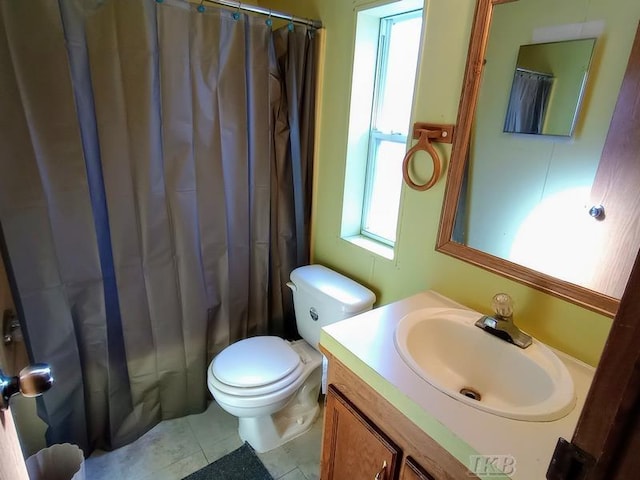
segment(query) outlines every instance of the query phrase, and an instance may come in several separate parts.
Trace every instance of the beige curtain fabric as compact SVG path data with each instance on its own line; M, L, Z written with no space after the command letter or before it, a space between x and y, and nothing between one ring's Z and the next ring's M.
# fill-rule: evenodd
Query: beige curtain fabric
M207 8L205 14L183 1L124 0L38 0L27 2L2 1L0 29L0 107L2 111L0 166L0 219L22 306L24 326L33 360L50 362L59 382L41 399L41 415L49 425L48 442L70 441L86 448L115 448L136 438L160 420L202 411L207 400L206 369L213 355L235 340L269 331L291 337L296 334L290 294L284 285L292 268L308 261L312 132L300 132L300 128L313 129L313 32L303 27L272 32L262 17L242 15L237 20L228 10Z

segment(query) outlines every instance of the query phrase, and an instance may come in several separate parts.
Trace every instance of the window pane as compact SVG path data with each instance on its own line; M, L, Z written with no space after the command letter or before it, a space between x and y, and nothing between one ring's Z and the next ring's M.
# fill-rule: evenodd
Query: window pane
M382 95L378 108L378 113L376 117L376 128L381 131L390 133L397 132L407 134L408 124L410 117L414 84L420 40L422 20L421 15L413 18L392 22L389 31L386 75L382 76L384 83L381 91Z
M402 181L402 173L401 168L405 150L405 144L391 141L380 141L375 151L374 168L371 168L370 189L368 207L365 212L363 229L367 232L383 238L391 242L395 242L397 221Z

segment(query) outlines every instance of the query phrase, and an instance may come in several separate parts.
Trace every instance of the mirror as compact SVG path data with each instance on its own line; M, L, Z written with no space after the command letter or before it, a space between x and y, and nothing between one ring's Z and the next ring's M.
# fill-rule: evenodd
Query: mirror
M436 250L450 255L606 315L614 316L640 241L636 238L622 243L616 235L605 233L615 213L609 210L609 197L599 193L605 183L612 184L611 171L623 165L602 165L610 146L607 137L640 15L640 4L634 0L622 0L621 8L611 9L605 0L593 0L588 6L577 0L568 0L561 6L553 0L478 0L472 32ZM504 132L505 116L521 45L552 43L575 39L591 42L592 55L582 63L589 72L577 96L583 98L580 114L574 114L567 136L535 135ZM635 143L618 147L634 150L632 158L625 167L633 168L635 186L621 193L638 196L640 178ZM604 197L606 214L599 216L597 208ZM598 279L603 270L608 270L609 280ZM618 201L630 202L623 195ZM620 281L611 286L610 278Z
M503 131L507 133L571 136L575 126L588 74L589 67L595 42L595 38L524 45L520 46L516 62Z

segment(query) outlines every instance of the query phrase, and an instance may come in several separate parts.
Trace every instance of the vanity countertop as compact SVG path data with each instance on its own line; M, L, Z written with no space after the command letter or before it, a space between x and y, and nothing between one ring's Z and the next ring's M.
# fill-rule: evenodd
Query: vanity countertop
M509 456L515 460L515 471L508 476L492 474L486 477L478 472L481 478L511 478L515 480L539 480L544 478L558 438L571 439L596 369L560 352L553 350L565 364L573 378L577 400L576 407L566 416L553 422L530 422L509 419L484 412L453 399L429 384L412 371L396 351L394 340L395 327L401 318L412 311L429 307L467 308L433 291L427 291L375 309L323 328L320 342L323 347L390 402L395 407L466 466L474 471L474 455Z

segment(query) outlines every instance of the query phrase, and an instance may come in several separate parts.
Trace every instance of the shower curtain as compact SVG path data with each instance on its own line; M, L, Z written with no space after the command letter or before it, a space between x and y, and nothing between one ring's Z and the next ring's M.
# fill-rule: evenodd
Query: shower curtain
M31 361L51 364L56 380L54 388L38 399L39 414L48 425L47 443L75 442L86 451L115 448L134 440L161 420L202 411L207 402L206 369L211 358L230 342L260 333L296 336L290 294L284 284L292 268L307 263L312 164L315 75L314 31L301 26L273 31L264 18L208 7L204 13L180 0L2 0L0 12L0 227Z

